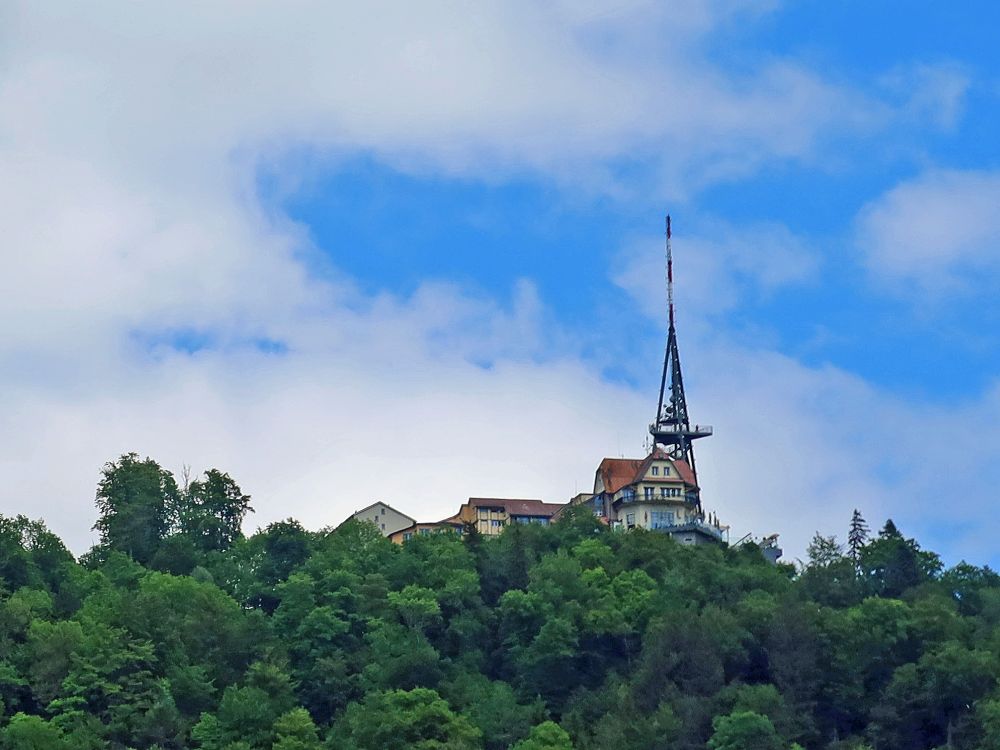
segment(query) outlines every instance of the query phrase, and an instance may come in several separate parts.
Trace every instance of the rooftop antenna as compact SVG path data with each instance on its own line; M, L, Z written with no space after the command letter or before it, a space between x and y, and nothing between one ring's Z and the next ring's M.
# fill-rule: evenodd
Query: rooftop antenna
M649 430L654 446L663 445L672 459L685 461L690 467L697 482L693 440L712 435L712 427L704 425L691 425L687 407L676 333L673 285L672 237L671 218L668 213L666 217L666 241L665 246L668 313L668 334L656 417Z

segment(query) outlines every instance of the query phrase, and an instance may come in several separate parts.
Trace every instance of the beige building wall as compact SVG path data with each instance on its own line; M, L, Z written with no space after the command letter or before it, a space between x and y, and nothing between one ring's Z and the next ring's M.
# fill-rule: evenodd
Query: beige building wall
M624 503L619 506L617 520L627 528L632 527L648 529L652 529L657 518L661 519L663 524L683 524L695 519L695 513L680 502L640 502ZM653 514L664 514L658 516Z
M483 535L500 535L509 521L509 516L505 510L496 510L480 507L478 508L470 508L470 520L473 520L479 533Z
M415 521L384 503L379 502L353 514L352 517L360 521L366 521L374 524L384 536L389 536L396 532L413 525Z

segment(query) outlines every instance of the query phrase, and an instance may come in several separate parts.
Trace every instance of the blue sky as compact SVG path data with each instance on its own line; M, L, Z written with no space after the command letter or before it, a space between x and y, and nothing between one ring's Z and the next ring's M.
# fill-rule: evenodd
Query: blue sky
M631 338L637 326L645 337L654 333L637 309L609 322L606 309L627 307L626 291L607 285L624 237L658 232L664 211L674 210L683 265L684 231L720 220L749 235L761 221L786 226L821 257L821 277L766 296L748 299L718 321L730 328L763 328L781 350L812 364L832 363L879 385L918 397L961 399L989 387L1000 363L993 330L998 310L992 294L957 294L930 309L914 309L914 299L885 289L866 272L857 242L857 215L866 204L929 167L986 170L998 166L996 127L1000 93L991 20L1000 21L1000 12L990 3L958 13L935 2L912 5L806 2L780 8L753 23L727 26L707 46L708 54L739 74L769 57L788 57L830 72L833 79L892 105L921 95L919 78L902 69L933 65L954 76L962 93L951 104L928 100L923 117L855 138L834 137L829 152L802 162L778 159L745 176L714 182L679 198L654 187L657 164L630 163L614 176L630 192L619 198L578 190L530 172L485 179L407 173L365 154L336 163L289 197L269 195L262 177L264 198L308 228L314 241L338 269L351 275L364 289L409 295L427 278L447 280L503 300L519 278L532 279L554 316L573 330L583 350L603 338ZM942 360L950 363L946 379L936 370Z
M707 503L741 534L780 532L790 557L800 556L813 531L839 535L856 506L876 525L888 517L951 560L1000 563L992 504L999 442L1000 218L1000 68L993 37L1000 15L994 4L769 2L690 0L589 2L344 6L305 2L294 6L130 8L12 5L0 20L5 60L0 76L0 218L8 229L0 320L2 477L1 514L34 509L81 551L93 540L91 499L99 465L128 449L152 455L172 469L223 467L254 496L256 525L292 514L318 529L379 498L422 518L443 517L469 495L516 495L560 501L588 486L601 456L640 452L656 395L663 342L662 223L666 210L674 217L681 345L693 413L717 428L698 461Z

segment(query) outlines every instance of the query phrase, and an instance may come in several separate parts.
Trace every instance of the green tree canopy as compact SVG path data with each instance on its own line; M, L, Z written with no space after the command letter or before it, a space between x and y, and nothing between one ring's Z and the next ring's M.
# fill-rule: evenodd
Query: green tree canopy
M149 457L141 461L136 453L128 453L104 466L95 501L100 515L93 528L100 533L101 541L107 548L124 552L140 563L148 563L154 556L162 540L170 530L179 499L178 488L173 476Z
M766 717L751 711L736 711L728 715L716 718L713 723L713 734L707 746L712 750L786 750L784 745L770 720Z
M411 691L399 690L372 693L362 702L349 706L337 734L345 738L343 748L353 750L475 750L482 747L481 733L466 719L454 713L436 691L424 688L417 688Z

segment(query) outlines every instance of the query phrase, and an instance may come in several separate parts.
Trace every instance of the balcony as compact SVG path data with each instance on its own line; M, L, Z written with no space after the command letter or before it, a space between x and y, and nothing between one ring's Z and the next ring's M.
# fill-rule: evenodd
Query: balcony
M708 425L692 425L686 426L668 422L652 423L649 428L650 434L659 442L666 444L678 444L683 437L692 440L713 435L713 427Z
M672 433L676 434L691 433L703 433L710 436L713 432L713 427L709 425L690 425L686 427L683 425L671 423L654 423L650 425L650 430L663 433Z
M696 493L687 493L680 495L668 496L664 497L658 493L648 497L643 494L638 494L634 493L625 493L621 496L613 500L613 504L623 504L640 503L697 506L699 501Z
M682 533L688 531L693 531L706 534L720 541L724 541L724 534L722 530L716 527L701 521L690 521L692 522L679 523L668 525L659 525L652 530L667 533Z

